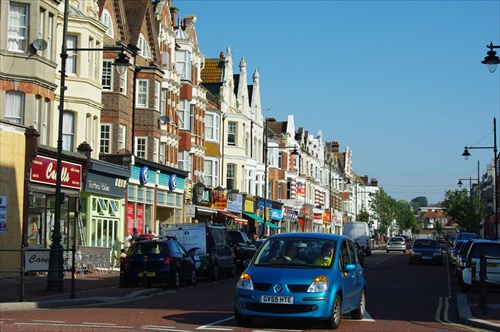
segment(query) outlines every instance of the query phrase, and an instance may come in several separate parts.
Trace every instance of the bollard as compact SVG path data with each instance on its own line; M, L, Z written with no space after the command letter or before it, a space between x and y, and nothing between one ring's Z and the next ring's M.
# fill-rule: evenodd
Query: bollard
M120 269L119 284L119 288L124 288L125 286L125 282L124 277L125 279L124 270L124 257L120 257Z
M143 280L142 284L143 288L148 288L148 282L147 269L147 265L148 257L149 256L145 255L142 257L144 258L143 271Z
M475 294L475 285L477 285L476 281L476 262L472 262L471 265L471 293L474 294Z
M487 262L486 255L484 250L481 250L480 255L480 270L479 274L480 282L480 292L479 305L482 312L485 316L487 313L487 309L486 278L486 270L487 270L486 266Z

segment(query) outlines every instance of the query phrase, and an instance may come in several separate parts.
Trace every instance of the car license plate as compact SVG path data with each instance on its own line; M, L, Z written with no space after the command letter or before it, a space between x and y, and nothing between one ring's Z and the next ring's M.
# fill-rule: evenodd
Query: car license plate
M294 302L294 297L290 296L269 296L263 295L265 296L261 296L261 303L267 303L286 304L293 304Z
M430 256L423 256L422 259L429 260L433 258Z
M155 276L155 272L147 272L147 276L150 277L151 277ZM143 271L142 273L141 271L139 274L139 277L143 277L144 275Z

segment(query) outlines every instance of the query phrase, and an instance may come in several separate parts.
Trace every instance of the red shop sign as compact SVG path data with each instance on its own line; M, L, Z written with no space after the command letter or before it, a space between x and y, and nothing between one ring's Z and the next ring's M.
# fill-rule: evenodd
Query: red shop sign
M40 156L36 156L33 162L30 175L30 181L53 185L56 185L57 165L57 160L50 158ZM79 189L81 188L81 176L82 166L77 164L62 161L61 166L61 186L70 188Z

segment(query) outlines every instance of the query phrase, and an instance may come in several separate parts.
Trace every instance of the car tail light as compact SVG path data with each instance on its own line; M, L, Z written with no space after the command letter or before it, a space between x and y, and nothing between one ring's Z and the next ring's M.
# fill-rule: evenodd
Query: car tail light
M170 256L166 256L164 260L163 265L167 265L175 262L174 257Z
M465 267L467 268L471 268L472 267L472 263L470 258L468 258L465 263Z
M126 257L123 259L123 263L125 267L130 267L130 263L128 257Z

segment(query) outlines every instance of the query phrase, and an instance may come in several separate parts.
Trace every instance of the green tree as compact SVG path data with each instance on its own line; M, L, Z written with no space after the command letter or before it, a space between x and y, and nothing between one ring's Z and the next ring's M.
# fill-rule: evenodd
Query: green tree
M414 213L413 215L413 210L410 204L408 203L407 205L401 204L399 204L399 210L397 220L397 224L399 228L401 231L414 229L416 226L416 219Z
M428 206L428 199L424 196L420 196L411 200L411 204L412 203L414 202L419 204L419 207L424 207Z
M396 200L391 197L383 190L380 190L372 194L370 202L370 207L373 213L372 215L372 219L378 221L378 225L379 232L383 233L387 233L388 228L396 218L398 213L398 206Z
M471 232L478 232L478 221L482 218L482 214L480 211L480 201L478 197L469 195L466 189L448 190L445 193L445 198L442 205L447 214L456 219L456 221L462 229Z
M357 220L355 221L366 222L368 223L370 220L370 215L364 208L358 213L357 218Z

